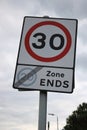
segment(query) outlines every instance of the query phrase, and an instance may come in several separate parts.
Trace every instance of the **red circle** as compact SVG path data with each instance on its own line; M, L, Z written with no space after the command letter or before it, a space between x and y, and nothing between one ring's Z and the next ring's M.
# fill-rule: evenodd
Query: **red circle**
M34 59L44 62L52 62L60 59L64 57L68 52L71 46L71 40L72 42L70 33L66 27L61 24L57 22L51 21L44 21L39 23L38 23L31 27L27 33L25 37L25 47L27 51ZM59 54L55 56L51 57L46 57L48 58L42 57L38 55L34 52L33 51L30 46L29 39L30 41L30 37L33 31L39 27L41 26L45 26L43 25L51 25L55 26L59 28L65 33L66 37L67 40L65 41L67 41L65 49Z

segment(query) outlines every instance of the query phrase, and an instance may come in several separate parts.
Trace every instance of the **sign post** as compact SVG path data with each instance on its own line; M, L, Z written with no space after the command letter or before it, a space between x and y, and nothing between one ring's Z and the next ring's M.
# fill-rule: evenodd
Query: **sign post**
M47 91L40 91L39 104L39 117L38 126L38 130L46 130L46 123L47 109ZM44 17L46 18L45 15ZM49 17L48 16L48 18L49 18Z
M39 117L38 126L38 130L46 130L46 122L47 108L47 92L45 91L40 91L39 104Z

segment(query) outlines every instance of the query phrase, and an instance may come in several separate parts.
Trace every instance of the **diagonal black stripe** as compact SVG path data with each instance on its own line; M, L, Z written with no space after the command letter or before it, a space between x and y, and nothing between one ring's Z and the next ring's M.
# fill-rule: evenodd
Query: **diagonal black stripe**
M27 74L14 84L15 87L18 87L31 77L43 68L43 66L37 66L37 67Z

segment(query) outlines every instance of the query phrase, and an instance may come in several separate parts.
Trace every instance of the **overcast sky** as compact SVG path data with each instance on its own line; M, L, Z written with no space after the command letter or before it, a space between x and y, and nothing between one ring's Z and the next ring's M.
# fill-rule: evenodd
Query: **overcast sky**
M55 93L48 93L48 112L46 113L54 113L58 116L59 122L59 129L61 130L64 126L66 123L66 119L77 107L77 106L83 102L87 102L87 48L87 37L86 33L87 29L87 0L33 0L0 0L0 55L1 59L0 66L0 129L3 130L37 130L38 128L38 120L39 98L39 92L32 91L24 92L20 92L12 88L13 80L15 69L20 38L23 21L24 16L41 16L47 15L51 17L60 18L74 18L78 19L78 27L77 44L76 61L75 82L75 88L73 94ZM56 117L48 116L47 117L47 122L49 119L51 127L50 130L52 130L52 129L56 130Z

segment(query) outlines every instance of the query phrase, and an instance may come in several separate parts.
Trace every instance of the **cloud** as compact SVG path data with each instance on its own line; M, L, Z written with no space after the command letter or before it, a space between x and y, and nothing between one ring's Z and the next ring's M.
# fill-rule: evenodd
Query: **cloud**
M52 11L56 13L54 14L61 17L68 17L72 18L85 19L83 18L87 17L87 12L86 14L87 10L86 5L87 5L87 1L85 0L81 1L83 0L76 0L78 1L72 0L73 1L67 0L63 1L65 0L53 0L55 1L51 0L46 0L42 1L40 0L40 4L41 2L43 6L40 7L44 10L48 10L48 12Z
M87 59L86 61L87 57L87 53L83 53L80 55L79 56L77 59L77 69L84 71L82 72L84 73L85 72L86 74L87 70Z
M86 36L87 38L86 34L87 26L87 18L84 19L79 21L78 36L78 37L81 41L81 44L85 45L83 46L85 47L87 40Z
M38 97L35 93L37 92L30 93L34 94L32 99L32 95L28 96L29 94L29 92L21 93L20 92L16 93L11 91L12 92L7 91L3 91L1 92L0 90L0 94L2 98L1 100L0 98L0 105L1 103L0 111L1 115L0 113L0 128L2 128L2 130L4 130L7 126L8 130L9 130L16 127L23 129L23 125L24 127L28 126L30 128L32 123L34 126L32 128L32 129L37 125L38 113ZM3 103L2 101L3 98ZM30 100L31 98L32 100Z

